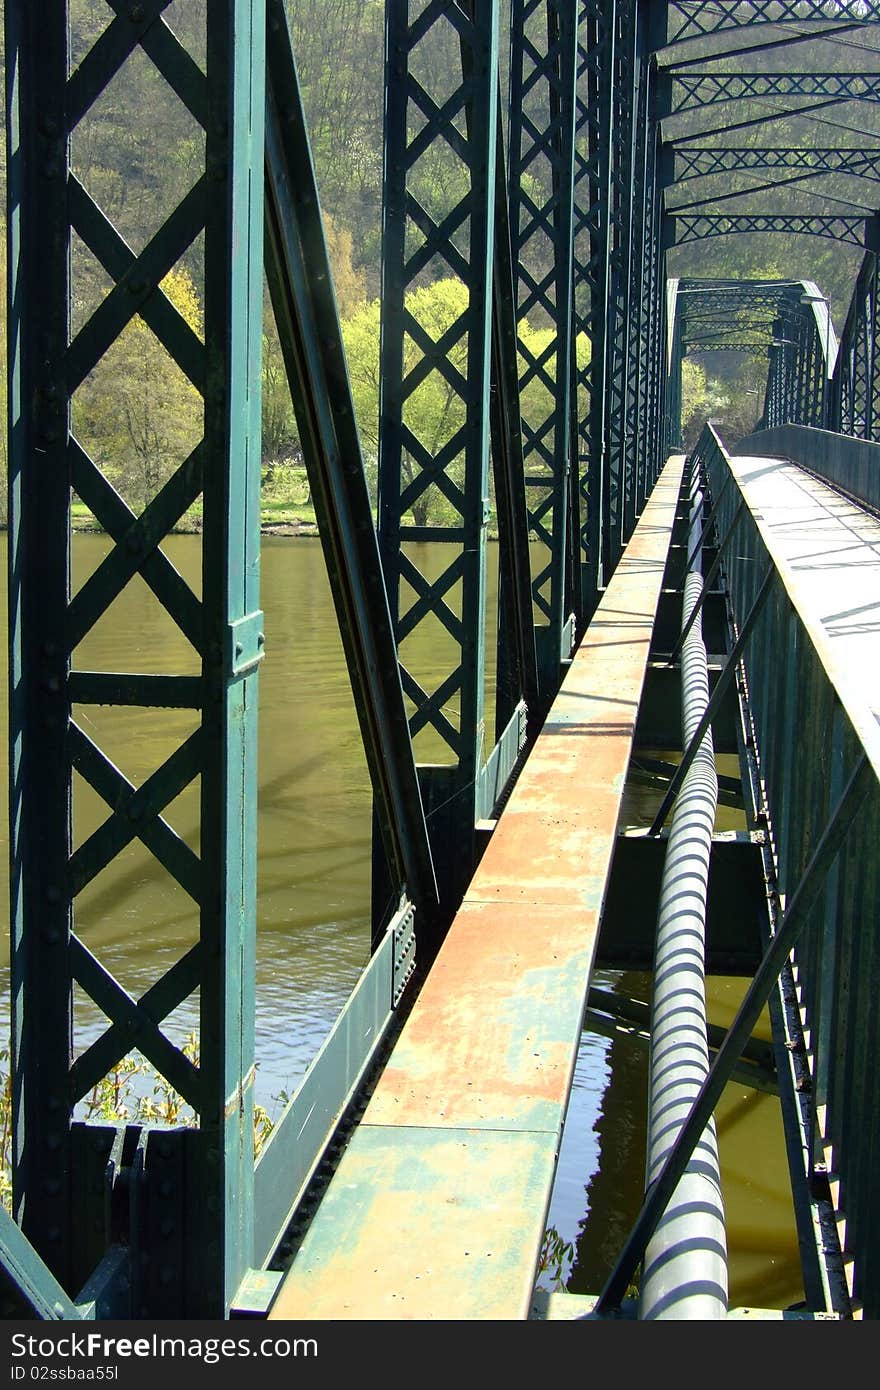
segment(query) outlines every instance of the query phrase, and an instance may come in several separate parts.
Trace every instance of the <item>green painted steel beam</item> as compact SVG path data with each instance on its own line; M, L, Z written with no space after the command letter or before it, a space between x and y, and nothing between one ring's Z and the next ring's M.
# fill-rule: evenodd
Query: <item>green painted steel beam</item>
M500 117L498 106L498 13L491 0L431 5L421 13L407 0L391 0L386 9L386 96L379 473L378 532L392 620L401 655L401 682L412 705L411 735L430 730L439 752L419 771L445 912L456 906L474 865L475 785L485 753L485 630L490 442L490 410L496 154ZM414 289L431 257L439 257L437 274L459 279L464 296L448 328L435 339L420 320ZM454 208L429 209L418 202L419 161L430 152L442 161L456 155L466 191ZM435 440L425 433L418 388L432 375L444 382L461 422L446 438ZM427 690L409 655L415 632L439 634L441 627L451 642L450 658L432 690ZM439 574L429 579L405 551L409 540L428 542L439 562ZM441 89L429 56L432 43L452 70L453 90ZM467 217L467 240L455 233ZM442 499L446 518L431 508Z
M532 582L541 700L545 707L557 689L562 665L571 655L570 618L575 602L570 556L573 496L579 491L572 479L570 394L574 375L572 317L574 157L577 8L551 0L514 0L511 11L510 152L509 199L518 324L524 327L530 316L550 326L551 340L536 353L523 330L519 336L524 465L531 537ZM533 402L536 387L541 399Z
M11 892L13 933L14 1206L25 1236L62 1285L73 1288L85 1278L94 1248L83 1145L74 1140L73 1109L80 1096L135 1044L200 1112L189 1178L194 1249L179 1291L182 1312L222 1317L252 1258L256 672L263 646L258 587L262 203L263 119L263 0L227 0L210 8L201 67L164 22L164 0L131 9L113 0L115 16L69 75L66 4L38 13L20 2L7 5L7 57L12 75L9 115L12 317L11 584L13 815ZM70 169L70 135L138 47L149 56L175 99L206 129L207 151L203 174L135 254ZM184 375L204 396L203 441L136 517L71 430L70 398L137 314L150 327ZM75 896L137 837L199 906L201 942L138 999L131 998L75 933ZM202 669L169 676L76 670L76 650L117 597L139 575L188 641ZM73 718L73 705L197 710L200 726L140 787L131 784ZM70 491L90 507L111 538L111 549L73 599L70 590ZM162 552L163 539L198 496L203 499L202 598L197 598ZM159 287L161 279L204 236L204 342ZM113 283L99 307L72 332L70 250L76 236ZM169 1011L199 990L201 1054L196 1068L161 1030ZM196 853L162 819L163 808L196 777L201 779L201 824ZM84 778L109 805L108 819L73 851L73 776ZM110 1020L104 1033L74 1059L72 993L74 981ZM110 1284L126 1277L110 1254L94 1287L100 1307L116 1306Z
M838 215L761 213L679 215L671 211L665 215L672 230L674 244L681 245L714 237L744 233L776 233L827 237L843 244L865 246L865 218Z
M387 861L392 866L398 892L408 892L419 911L419 929L427 943L436 927L437 885L406 715L393 631L348 375L296 67L282 0L269 0L268 107L266 150L267 204L267 274L339 625L347 660Z
M677 43L697 39L729 30L790 23L800 26L806 22L817 26L819 35L830 26L849 20L857 27L880 20L880 6L867 0L842 0L830 7L822 0L744 0L718 0L710 6L695 0L673 0L669 5L669 43Z

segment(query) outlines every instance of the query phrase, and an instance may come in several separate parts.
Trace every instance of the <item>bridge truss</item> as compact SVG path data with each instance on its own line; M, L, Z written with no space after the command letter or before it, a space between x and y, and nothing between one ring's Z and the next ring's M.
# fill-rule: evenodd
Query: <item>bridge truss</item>
M876 230L873 193L880 147L752 145L749 138L787 110L803 116L876 99L877 73L760 70L781 45L873 33L880 7L869 3L656 4L641 0L512 0L508 30L494 0L388 0L386 17L380 435L375 523L330 275L300 87L282 0L216 0L189 46L176 33L170 0L102 3L93 42L71 54L68 5L7 0L10 329L11 896L14 1155L12 1218L0 1216L9 1295L43 1317L218 1316L264 1309L278 1280L268 1269L331 1136L393 1020L416 962L427 968L462 897L512 782L680 433L681 363L689 353L765 348L770 366L763 424L804 424L877 439ZM264 635L259 593L260 349L264 263L374 789L373 959L333 1034L255 1165L253 1116L256 893L256 716ZM77 132L135 52L154 66L204 145L201 174L136 249L127 244L76 171ZM137 513L77 432L77 393L135 319L148 326L202 402L203 437ZM139 999L129 994L77 931L77 897L136 839L198 908L198 938ZM744 232L805 233L863 246L866 255L838 352L826 299L812 281L667 280L667 259L678 244ZM85 669L77 652L119 594L134 580L145 581L181 636L177 674ZM191 1131L85 1124L77 1104L135 1046L199 1114ZM88 730L90 708L172 712L167 759L137 784ZM73 501L86 503L114 544L92 576L72 591L70 521ZM196 590L173 568L162 543L197 500L202 506L202 575ZM439 274L459 282L461 311L436 337L413 292ZM204 326L193 326L167 290L167 275L197 247ZM175 1007L198 995L201 1045L197 1063L162 1029ZM418 388L439 379L462 423L428 435ZM81 991L108 1019L102 1036L85 1049L77 1045L74 1000ZM453 170L454 197L426 206L418 176L429 160ZM189 788L200 806L196 847L176 832L169 808ZM76 279L84 247L105 278L100 301L81 310ZM498 528L502 599L487 622L489 521ZM419 639L447 652L446 673L430 688L417 662ZM412 541L442 547L441 573L427 577L413 558ZM87 835L74 813L87 787L105 809ZM857 179L860 192L823 202L815 190L828 178ZM487 639L498 645L494 719L488 717ZM529 348L526 320L542 325L541 348Z

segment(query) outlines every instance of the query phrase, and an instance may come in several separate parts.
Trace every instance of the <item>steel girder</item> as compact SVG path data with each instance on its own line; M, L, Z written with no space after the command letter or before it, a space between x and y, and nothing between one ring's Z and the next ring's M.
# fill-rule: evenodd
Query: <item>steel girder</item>
M705 240L713 237L741 233L778 233L820 236L850 245L864 246L864 218L840 215L780 214L741 213L737 214L679 214L673 209L665 215L675 230L673 239L676 245Z
M830 7L824 0L741 0L718 0L710 5L694 0L673 0L669 5L669 43L676 43L708 36L732 29L750 28L756 25L815 24L820 35L823 28L851 23L854 27L880 18L880 5L860 0L842 0Z
M831 173L841 173L874 180L880 179L880 150L842 149L827 147L786 148L782 147L751 147L675 146L673 141L672 150L676 163L674 183L679 184L693 178L733 172L791 171L791 176L783 181L785 186ZM781 186L777 180L773 186Z
M15 77L10 103L12 384L11 517L12 982L15 1136L14 1209L24 1232L64 1287L77 1287L103 1249L102 1180L114 1135L100 1130L87 1145L74 1106L135 1045L201 1117L183 1155L180 1133L138 1140L133 1180L152 1185L151 1223L168 1222L169 1278L158 1258L137 1287L151 1312L222 1317L251 1259L254 1173L253 1055L257 670L264 646L259 591L260 356L262 313L262 181L250 173L263 165L263 0L221 0L209 10L203 71L161 20L166 0L129 8L115 2L103 37L69 77L67 5L40 6L9 0L6 62ZM205 134L205 165L200 178L136 256L70 168L70 135L139 44ZM204 399L204 438L137 517L71 429L71 397L137 313ZM108 863L137 838L198 907L198 941L139 999L131 998L77 932L76 899ZM117 595L139 574L190 645L190 668L170 677L82 670L76 651ZM129 781L87 730L93 705L188 709L197 727L139 787ZM70 579L70 510L72 494L86 502L112 539L111 551L74 596ZM204 342L163 292L161 281L201 235L204 249ZM199 495L203 504L202 595L198 598L167 560L160 542ZM99 308L74 332L71 323L71 245L74 235L87 246L113 284ZM163 1019L198 990L202 1051L197 1064L163 1032ZM170 801L199 778L201 813L197 852L162 815ZM72 1001L76 985L109 1020L100 1038L74 1056ZM104 823L77 844L71 804L85 783L107 804ZM97 1175L98 1209L89 1183Z
M877 218L869 224L869 247L862 262L841 339L831 390L829 427L847 434L871 440L880 440L880 365L878 361L877 342L880 331L877 236Z
M768 377L763 419L767 426L794 421L823 428L829 417L829 377L835 361L836 343L827 301L814 283L808 281L740 282L683 279L675 282L675 321L670 376L678 380L681 360L689 352L746 351L768 355Z
M836 103L851 100L876 100L880 92L880 76L875 72L847 73L759 73L681 72L671 69L661 74L664 87L671 87L664 109L665 114L676 115L696 108L705 109L726 102L740 102L771 97L819 99ZM673 100L674 88L682 88L680 96Z
M496 161L500 128L497 6L489 0L467 4L390 0L386 13L386 98L379 479L379 541L398 647L403 690L410 704L410 731L417 753L425 730L433 735L429 759L422 757L420 773L435 861L443 866L441 893L447 911L454 910L474 866L480 786L486 764L485 652L487 546L489 521L490 405ZM414 290L427 270L459 287L447 324L431 325ZM446 162L462 192L453 206L430 206L418 178L431 158ZM449 650L446 673L429 690L411 654L426 635ZM451 406L438 430L431 431L418 391L430 377L445 390ZM417 555L412 543L432 546ZM425 572L434 561L440 573Z
M532 547L532 594L537 617L536 632L541 700L546 706L558 687L562 662L570 657L574 637L575 563L579 571L579 488L572 468L574 360L573 305L573 235L575 100L578 8L558 0L512 0L511 27L509 199L513 262L516 269L517 321L522 325L530 315L549 326L550 337L535 350L521 333L519 342L523 451L530 534L538 544Z
M590 362L578 371L580 416L579 443L583 524L581 533L583 565L582 606L585 619L591 616L607 577L602 536L607 504L609 449L610 310L612 273L614 117L618 110L615 93L618 0L588 0L582 5L579 47L579 85L577 115L575 202L575 299L576 331L590 339Z
M585 89L578 105L578 160L575 199L575 299L578 329L590 337L591 361L579 375L589 411L581 423L582 493L587 502L583 532L583 601L585 615L593 611L600 588L607 582L658 470L662 428L658 406L663 392L665 300L660 225L661 214L659 136L654 104L652 55L664 40L665 7L619 2L584 4L580 56Z

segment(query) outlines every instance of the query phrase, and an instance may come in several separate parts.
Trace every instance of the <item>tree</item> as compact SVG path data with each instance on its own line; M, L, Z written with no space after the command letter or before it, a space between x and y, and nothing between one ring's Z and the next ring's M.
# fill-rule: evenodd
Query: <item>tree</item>
M368 473L374 475L378 454L379 422L379 347L380 303L373 299L342 321L353 396ZM435 457L465 423L465 401L445 375L437 369L431 371L407 399L403 419L430 457ZM458 278L446 278L413 290L406 297L406 309L425 334L435 343L459 320L467 308L468 290ZM412 503L412 515L415 525L442 524L455 520L455 507L437 486L429 486ZM534 426L552 410L552 389L535 373L522 393L521 411ZM524 320L518 327L520 346L526 350L519 363L521 372L528 357L539 358L552 342L552 329L534 329ZM466 374L467 334L462 334L445 358L460 377ZM424 356L410 335L405 336L404 376L408 375ZM401 463L403 488L407 488L421 473L417 461L404 449ZM446 471L458 487L463 486L463 458L459 455ZM579 366L584 367L589 359L589 344L582 334L577 345ZM546 370L552 382L556 358L550 353Z
M300 439L278 331L269 294L265 292L263 311L262 372L262 460L266 470L264 481L271 482L276 465L300 451ZM365 274L354 266L352 237L347 230L339 226L329 214L323 214L325 236L339 315L353 314L365 300Z
M75 433L105 473L135 510L140 511L198 443L203 434L203 405L201 397L140 316L133 317L77 391L73 401L73 424ZM202 334L202 314L197 292L186 270L179 266L164 278L161 288L197 334Z

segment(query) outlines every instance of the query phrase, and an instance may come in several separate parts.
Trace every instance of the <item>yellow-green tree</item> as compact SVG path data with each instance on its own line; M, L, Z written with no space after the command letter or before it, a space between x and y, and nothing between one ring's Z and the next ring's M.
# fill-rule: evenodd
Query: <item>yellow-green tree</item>
M198 443L203 433L203 399L140 316L135 316L107 351L97 366L77 391L73 403L73 427L78 438L135 511L139 512ZM202 313L197 291L187 271L180 266L167 275L160 286L196 334L202 335Z
M368 471L374 471L378 453L379 415L379 343L380 303L373 299L342 321L354 402ZM465 401L448 376L434 368L407 398L403 419L430 457L435 457L463 425L465 418ZM429 339L436 342L464 315L468 301L468 289L459 279L449 277L411 291L406 297L406 309ZM445 523L455 518L452 504L433 486L413 502L412 515L416 525ZM521 409L525 418L534 423L546 417L552 407L552 388L535 373L522 393ZM519 344L531 358L539 358L552 343L552 329L534 329L526 322L519 323ZM445 359L460 378L466 373L467 334L460 335ZM404 377L422 360L422 350L408 334L404 345ZM419 475L419 463L404 450L401 464L403 487L407 487ZM447 470L454 481L460 486L464 460L459 456ZM578 360L581 367L590 359L587 339L578 338ZM552 384L555 359L551 351L548 358L547 374ZM520 355L521 373L527 358Z
M271 482L277 465L299 450L299 436L277 328L267 292L264 300L262 371L262 457L265 469L265 481ZM330 262L338 310L341 316L354 313L365 299L365 275L354 266L352 236L326 212L323 219L327 249Z

